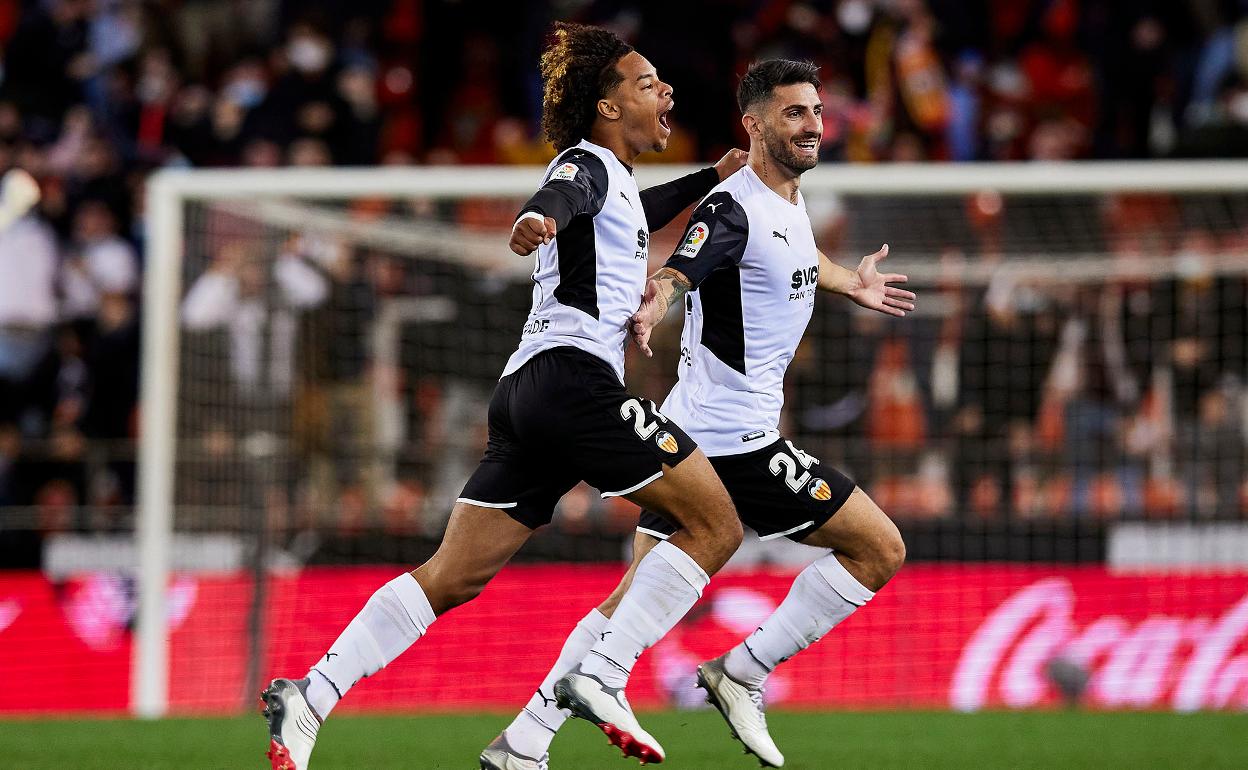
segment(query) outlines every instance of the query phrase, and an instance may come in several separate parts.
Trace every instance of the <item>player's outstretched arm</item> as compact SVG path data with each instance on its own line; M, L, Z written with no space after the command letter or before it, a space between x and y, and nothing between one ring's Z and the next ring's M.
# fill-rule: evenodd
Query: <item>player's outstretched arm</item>
M671 306L679 303L685 294L692 288L689 280L680 271L665 266L652 275L648 281L641 305L630 319L628 329L630 335L639 348L648 358L654 354L648 343L652 331L662 320Z
M901 317L914 310L916 294L887 284L894 283L904 283L909 279L903 274L881 274L878 270L878 262L888 256L889 248L885 243L878 252L864 257L856 270L850 270L835 264L820 250L819 255L820 263L818 289L844 295L863 307L890 315Z
M691 204L704 196L716 185L743 167L748 159L748 153L740 148L728 151L713 167L640 191L641 201L647 220L648 230L653 233L663 228Z
M608 174L602 161L588 151L575 147L564 152L548 174L542 186L522 207L513 226L509 246L514 253L523 256L529 255L541 245L548 244L578 215L595 216L602 208L608 187Z

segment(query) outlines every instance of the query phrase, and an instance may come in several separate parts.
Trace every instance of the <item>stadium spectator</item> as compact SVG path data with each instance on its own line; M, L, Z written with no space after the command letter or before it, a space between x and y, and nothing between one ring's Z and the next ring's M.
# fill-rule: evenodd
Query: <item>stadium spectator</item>
M1158 320L1173 326L1167 357L1175 425L1175 455L1188 509L1203 517L1237 516L1239 512L1238 489L1242 475L1244 448L1241 420L1235 419L1233 408L1237 382L1236 361L1224 339L1225 328L1232 325L1234 315L1244 311L1243 281L1212 275L1208 264L1217 246L1209 232L1193 230L1186 235L1176 256L1181 277L1172 283L1165 307L1160 309Z
M301 241L294 239L273 264L271 276L266 274L264 260L241 243L227 244L215 254L210 268L192 286L182 304L183 325L191 332L223 331L226 335L230 375L237 392L250 398L289 397L293 384L298 314L322 303L328 294L328 281L308 261L300 251Z
M1132 429L1139 427L1138 412L1151 380L1152 346L1161 332L1153 323L1157 316L1158 288L1133 265L1135 253L1129 246L1121 255L1122 272L1108 284L1076 287L1071 316L1062 330L1058 358L1063 360L1062 400L1065 405L1065 433L1068 459L1073 475L1073 510L1076 515L1114 515L1120 512L1137 515L1143 512L1144 456L1149 448L1146 433Z
M953 425L957 455L953 465L959 512L980 517L993 517L1026 508L1021 481L1038 449L1035 430L1055 354L1058 322L1047 298L1002 270L964 321L958 358L959 410Z
M139 289L139 260L133 246L118 234L116 218L106 204L98 200L88 200L79 205L73 217L73 241L62 268L63 316L69 319L84 319L96 317L106 296L117 295L125 302Z
M59 257L55 238L50 228L35 215L28 215L0 231L0 424L18 419L25 397L27 380L51 343L49 333L59 314L55 286Z

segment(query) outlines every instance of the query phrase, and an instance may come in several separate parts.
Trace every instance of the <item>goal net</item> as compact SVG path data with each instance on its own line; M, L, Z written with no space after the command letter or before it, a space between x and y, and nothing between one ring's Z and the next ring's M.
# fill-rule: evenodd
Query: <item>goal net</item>
M888 242L887 270L908 274L920 308L902 320L871 313L824 295L788 374L782 432L807 452L845 471L901 525L913 563L892 607L847 623L847 639L870 638L880 667L811 669L790 679L795 704L1018 706L1019 692L994 693L991 650L966 658L975 642L923 624L931 610L1014 601L1057 564L1157 566L1154 530L1119 530L1106 524L1242 522L1248 503L1244 474L1248 173L1240 164L820 168L803 177L803 192L820 248L846 267ZM378 584L430 556L456 496L485 446L487 400L528 314L531 264L505 245L514 213L541 177L538 169L476 169L164 173L150 183L139 523L140 605L132 697L138 714L238 708L275 669L299 676ZM455 686L416 669L370 684L374 704L397 707L498 707L497 665L516 673L516 705L522 704L572 622L612 588L637 509L578 487L559 505L554 522L520 557L544 565L506 578L492 595L493 614L462 616L472 629L433 633L419 654L429 667L457 660ZM1075 610L1068 655L1052 654L1035 665L1049 698L1102 686L1105 705L1164 705L1118 693L1098 672L1108 649L1075 645L1084 610ZM728 633L752 628L757 601L782 599L787 579L765 589L730 574L700 620ZM650 358L628 355L629 388L660 401L675 379L680 322L670 318ZM1219 611L1241 588L1157 584L1120 591L1151 591L1158 612ZM677 701L692 642L655 651L649 703ZM171 629L169 582L193 569L200 612L191 624ZM1073 601L1129 601L1098 584L1103 572L1063 576ZM740 564L803 562L781 542L746 544ZM1176 562L1209 564L1223 557L1194 529ZM650 241L651 267L660 266L680 235L683 218ZM539 617L558 617L550 636L496 641ZM964 596L938 566L980 562ZM675 166L638 170L643 186L687 172ZM940 682L923 670L924 659L949 659Z

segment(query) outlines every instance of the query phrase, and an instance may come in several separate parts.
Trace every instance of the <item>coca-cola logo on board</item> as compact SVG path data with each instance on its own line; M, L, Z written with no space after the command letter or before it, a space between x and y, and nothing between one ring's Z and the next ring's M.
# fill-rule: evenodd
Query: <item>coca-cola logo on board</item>
M1248 594L1215 617L1154 614L1137 621L1107 613L1081 626L1075 620L1076 595L1068 579L1051 576L1030 584L1004 601L986 617L963 648L951 682L948 701L954 709L972 711L996 703L1017 709L1038 706L1054 697L1054 684L1049 675L1054 660L1087 674L1083 700L1101 707L1164 708L1186 711L1248 707Z

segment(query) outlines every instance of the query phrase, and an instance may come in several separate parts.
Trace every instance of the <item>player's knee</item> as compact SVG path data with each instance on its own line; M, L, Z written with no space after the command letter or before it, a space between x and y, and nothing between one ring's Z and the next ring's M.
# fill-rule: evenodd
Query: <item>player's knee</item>
M741 545L744 535L743 528L739 519L735 514L728 517L720 519L707 527L706 534L709 541L713 543L717 551L725 560L733 554Z
M895 528L886 540L883 549L883 565L890 578L900 570L906 560L906 546L899 532Z
M895 526L889 526L886 530L882 531L873 543L871 560L877 583L880 588L891 579L900 569L904 563L906 556L906 548L900 533Z
M725 545L731 552L735 552L742 543L744 536L744 530L739 518L734 514L726 523L724 530Z

